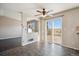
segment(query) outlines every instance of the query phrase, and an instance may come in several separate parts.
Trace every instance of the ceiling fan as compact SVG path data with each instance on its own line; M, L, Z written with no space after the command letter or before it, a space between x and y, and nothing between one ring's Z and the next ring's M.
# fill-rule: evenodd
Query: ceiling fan
M34 15L36 16L40 16L40 15L44 16L53 11L54 10L46 11L45 7L44 9L43 7L42 11L38 10L35 11L41 14Z

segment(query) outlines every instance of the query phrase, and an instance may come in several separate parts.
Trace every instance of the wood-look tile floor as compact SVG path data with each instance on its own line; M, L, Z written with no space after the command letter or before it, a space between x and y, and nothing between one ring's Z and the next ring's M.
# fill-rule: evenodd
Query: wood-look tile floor
M0 52L0 55L3 56L78 56L79 55L79 51L68 48L55 44L50 44L42 43L34 42L36 43L32 43L25 46L21 46L17 47L7 50Z

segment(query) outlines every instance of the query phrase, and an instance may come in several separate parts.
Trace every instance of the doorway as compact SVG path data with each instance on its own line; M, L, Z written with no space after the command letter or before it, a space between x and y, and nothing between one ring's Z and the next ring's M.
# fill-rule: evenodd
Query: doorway
M46 24L47 22L47 42L49 43L53 43L62 44L62 17L58 17L51 19L47 20Z

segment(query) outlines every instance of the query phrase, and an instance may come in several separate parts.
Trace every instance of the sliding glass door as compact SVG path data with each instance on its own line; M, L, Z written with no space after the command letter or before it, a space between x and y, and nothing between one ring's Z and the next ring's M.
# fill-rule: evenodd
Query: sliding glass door
M62 42L62 17L55 17L57 18L49 19L47 22L47 37L48 43L56 43L61 44Z

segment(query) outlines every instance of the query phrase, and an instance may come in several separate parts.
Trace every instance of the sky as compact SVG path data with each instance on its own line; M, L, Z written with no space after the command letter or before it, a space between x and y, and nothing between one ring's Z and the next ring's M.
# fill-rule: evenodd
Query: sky
M62 24L61 21L62 18L56 18L54 19L50 19L48 22L48 29L55 28L61 28L62 25L60 24Z

